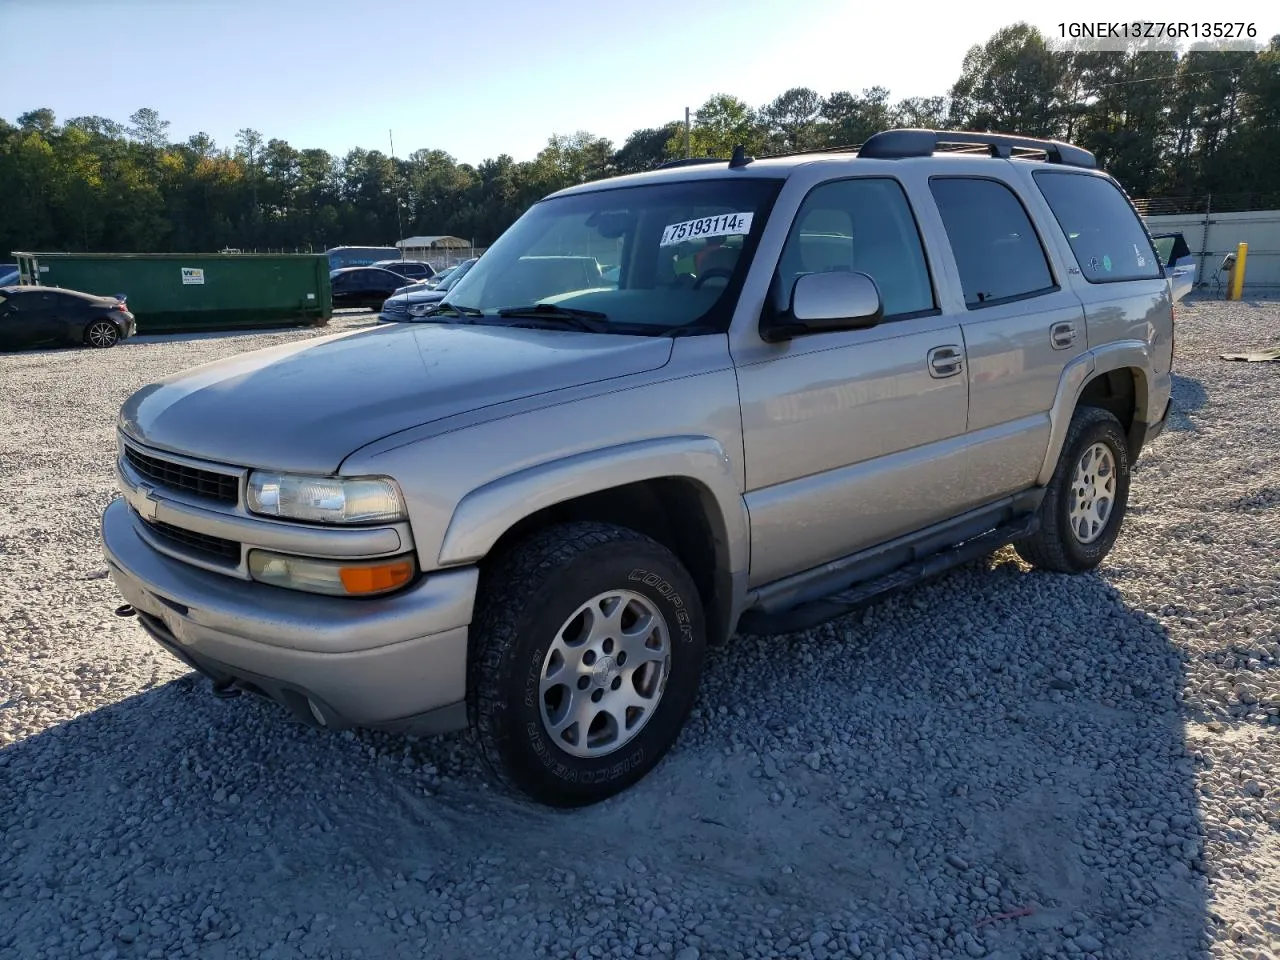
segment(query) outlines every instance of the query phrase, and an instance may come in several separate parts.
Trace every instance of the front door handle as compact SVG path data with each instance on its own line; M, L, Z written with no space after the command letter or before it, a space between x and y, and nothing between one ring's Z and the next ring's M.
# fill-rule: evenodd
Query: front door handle
M935 378L941 379L959 374L963 368L963 356L962 349L956 345L947 345L933 348L928 352L928 359L930 375Z
M1054 349L1066 349L1072 346L1076 337L1076 329L1074 324L1069 322L1062 322L1054 325L1051 329L1051 342Z

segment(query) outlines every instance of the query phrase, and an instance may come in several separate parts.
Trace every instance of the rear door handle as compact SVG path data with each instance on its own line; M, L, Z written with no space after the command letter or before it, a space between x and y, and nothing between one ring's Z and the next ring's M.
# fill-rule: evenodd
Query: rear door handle
M1076 329L1074 324L1069 322L1062 322L1054 325L1051 329L1051 342L1054 349L1066 349L1072 346L1076 337Z
M963 357L961 348L956 345L946 345L932 348L928 354L928 361L931 376L939 379L953 376L961 372L963 368Z

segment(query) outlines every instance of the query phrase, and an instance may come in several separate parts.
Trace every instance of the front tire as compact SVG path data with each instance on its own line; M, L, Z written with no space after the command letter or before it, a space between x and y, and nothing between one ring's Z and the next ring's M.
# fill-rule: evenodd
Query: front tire
M105 349L115 346L120 341L120 331L113 322L106 320L95 320L89 324L84 333L84 343L92 348Z
M468 710L485 758L498 779L543 803L565 808L603 801L643 778L673 746L695 700L705 653L705 619L696 587L678 559L666 548L635 531L603 523L581 522L552 526L529 537L496 561L482 579L469 656Z
M1040 528L1035 535L1014 544L1019 555L1034 567L1056 572L1081 573L1097 567L1111 550L1119 534L1127 506L1130 484L1130 461L1126 435L1117 418L1107 410L1083 406L1074 413L1060 456L1040 509Z

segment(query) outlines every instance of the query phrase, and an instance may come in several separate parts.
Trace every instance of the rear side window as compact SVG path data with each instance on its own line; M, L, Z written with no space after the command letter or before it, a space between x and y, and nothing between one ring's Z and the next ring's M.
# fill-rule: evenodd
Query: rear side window
M1159 257L1144 226L1117 186L1104 177L1055 172L1037 171L1034 178L1068 240L1081 271L1088 282L1101 283L1161 278L1163 274Z
M1056 288L1041 242L1021 202L1009 187L997 181L977 178L939 177L930 180L931 190L943 221L959 272L966 304L970 309L995 305L1048 293Z

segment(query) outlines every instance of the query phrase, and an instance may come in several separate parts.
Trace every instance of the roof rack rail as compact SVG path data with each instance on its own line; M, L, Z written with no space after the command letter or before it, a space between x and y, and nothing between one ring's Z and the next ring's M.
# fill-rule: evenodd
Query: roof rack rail
M994 133L942 130L912 129L894 129L877 133L868 139L857 152L859 157L883 159L895 159L913 157L927 157L950 146L985 147L989 156L1004 159L1025 158L1029 155L1043 154L1045 162L1091 169L1097 169L1097 162L1093 153L1077 146L1057 141Z
M843 144L837 145L809 148L781 153L764 155L760 159L775 159L818 154L850 152L856 153L863 144Z
M661 164L654 168L658 170L687 166L717 163L722 163L727 164L731 161L727 158L707 157L701 158L686 158L668 161Z

